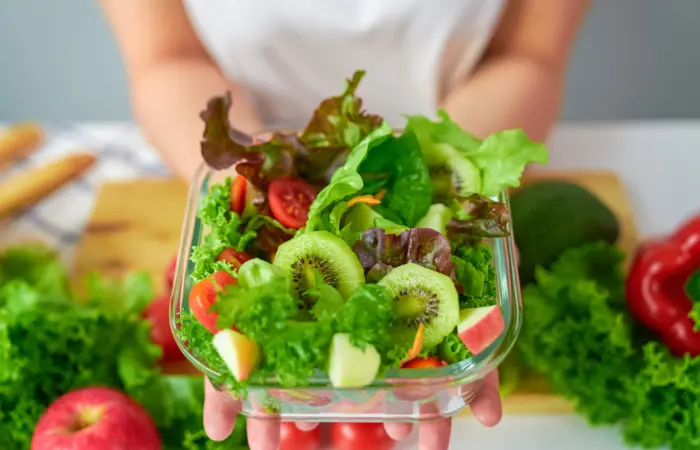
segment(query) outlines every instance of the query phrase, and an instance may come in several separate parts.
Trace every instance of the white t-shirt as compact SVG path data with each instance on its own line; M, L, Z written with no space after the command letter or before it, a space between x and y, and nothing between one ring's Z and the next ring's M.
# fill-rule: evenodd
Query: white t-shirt
M505 0L334 0L184 0L190 19L201 40L227 77L243 86L267 128L290 128L303 127L320 99L343 92L345 80L356 70L363 69L367 72L357 91L367 110L382 115L394 127L404 126L403 114L434 115L441 99L457 84L465 79L481 55L500 16Z

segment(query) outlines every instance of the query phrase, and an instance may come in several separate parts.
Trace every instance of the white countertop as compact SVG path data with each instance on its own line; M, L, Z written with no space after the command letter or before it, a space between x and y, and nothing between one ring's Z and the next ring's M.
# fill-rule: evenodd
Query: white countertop
M685 217L700 209L700 122L670 122L593 123L563 124L556 129L548 145L551 157L545 170L562 169L605 169L618 172L630 197L640 233L645 236L669 232ZM627 449L614 428L590 428L582 417L571 415L551 415L547 416L506 416L496 428L485 429L469 418L454 419L451 449L528 450L588 450L594 448L601 450L616 450Z

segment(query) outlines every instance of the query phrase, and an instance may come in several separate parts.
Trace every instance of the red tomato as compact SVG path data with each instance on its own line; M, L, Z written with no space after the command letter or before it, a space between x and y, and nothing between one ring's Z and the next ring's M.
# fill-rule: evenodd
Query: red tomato
M237 280L232 275L225 271L221 270L216 272L211 276L200 281L193 286L189 295L189 305L193 315L204 326L213 333L217 332L216 323L219 314L208 312L208 310L216 300L217 291L227 285L236 284Z
M320 448L320 435L318 427L310 431L301 431L294 423L288 422L282 422L280 432L280 443L279 450L316 450Z
M172 291L174 283L176 266L177 260L177 256L174 256L171 260L166 269L165 274L165 286L168 293Z
M219 261L224 261L230 264L237 271L243 263L254 258L251 255L245 252L239 252L232 248L226 248L221 253L218 258Z
M332 423L332 433L331 431L333 447L336 450L352 450L358 448L362 450L391 450L395 445L395 441L390 438L386 432L383 423Z
M247 187L247 182L244 177L239 175L233 182L232 186L231 199L231 210L239 215L242 215L245 208L245 204Z
M151 322L151 337L154 343L160 346L163 350L162 361L169 362L184 360L184 356L178 347L176 343L169 325L169 296L164 294L155 298L144 311L144 317Z
M273 216L283 225L289 228L299 229L305 225L308 218L309 207L316 197L316 193L311 185L300 179L288 177L284 177L273 180L270 184L268 191L268 199Z
M423 358L419 357L411 360L403 364L401 368L419 369L436 368L444 366L440 361L433 357Z

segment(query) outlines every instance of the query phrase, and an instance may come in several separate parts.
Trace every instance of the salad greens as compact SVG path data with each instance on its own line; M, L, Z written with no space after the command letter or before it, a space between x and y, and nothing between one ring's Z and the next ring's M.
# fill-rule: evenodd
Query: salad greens
M150 322L142 318L143 310L155 295L147 275L139 273L129 276L120 283L93 275L85 279L85 295L78 298L70 291L66 269L53 252L40 245L27 245L8 249L0 254L0 448L7 449L29 448L35 424L47 406L64 393L77 388L100 385L120 389L143 405L150 413L160 431L165 449L246 449L245 426L239 422L233 435L224 442L215 442L207 439L201 426L204 388L202 377L162 374L157 364L162 349L151 341Z
M554 391L574 401L578 412L586 416L592 424L618 424L627 442L647 448L666 446L676 450L698 448L700 429L697 419L700 408L700 387L696 381L700 375L700 359L688 356L675 357L631 316L626 305L622 252L611 244L602 242L586 244L566 251L549 269L537 268L535 276L537 282L523 289L523 303L528 312L517 345L519 359L529 367L546 376Z
M304 129L296 133L275 132L261 139L243 135L228 124L229 97L212 98L202 116L206 124L202 144L203 159L213 169L232 169L232 177L212 187L201 203L198 218L208 232L192 250L194 285L189 294L190 311L182 311L178 336L196 356L223 376L217 381L242 394L248 384L275 383L289 387L306 385L311 377L328 372L335 387L362 387L391 369L405 367L418 356L430 356L437 365L460 362L471 355L469 348L485 349L479 333L457 332L457 325L475 309L496 304L496 286L489 239L509 236L509 208L494 198L503 190L517 186L526 163L547 163L547 152L543 145L529 141L522 130L508 130L479 140L463 130L441 110L438 122L419 116L408 116L405 131L396 134L380 116L366 113L354 93L364 73L359 70L348 81L343 94L323 100ZM472 320L460 329L483 326ZM353 366L362 367L364 372L347 373ZM218 335L216 349L211 343L213 333Z

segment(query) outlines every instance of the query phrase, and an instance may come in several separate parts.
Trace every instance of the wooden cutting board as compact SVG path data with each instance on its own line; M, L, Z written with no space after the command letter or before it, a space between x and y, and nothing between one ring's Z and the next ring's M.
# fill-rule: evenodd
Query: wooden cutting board
M94 270L110 276L121 276L130 271L138 270L147 271L158 285L162 287L164 268L178 249L182 223L188 191L187 187L182 181L166 179L162 180L146 180L104 184L98 193L93 214L75 253L74 274L76 280ZM607 172L558 172L530 175L526 182L542 178L559 178L578 183L590 190L612 209L621 223L620 246L629 253L637 243L637 231L627 195L620 181L615 174ZM505 400L504 409L506 413L520 414L545 413L567 413L572 411L572 405L560 397L552 395L541 377L531 377L524 378L519 389Z

